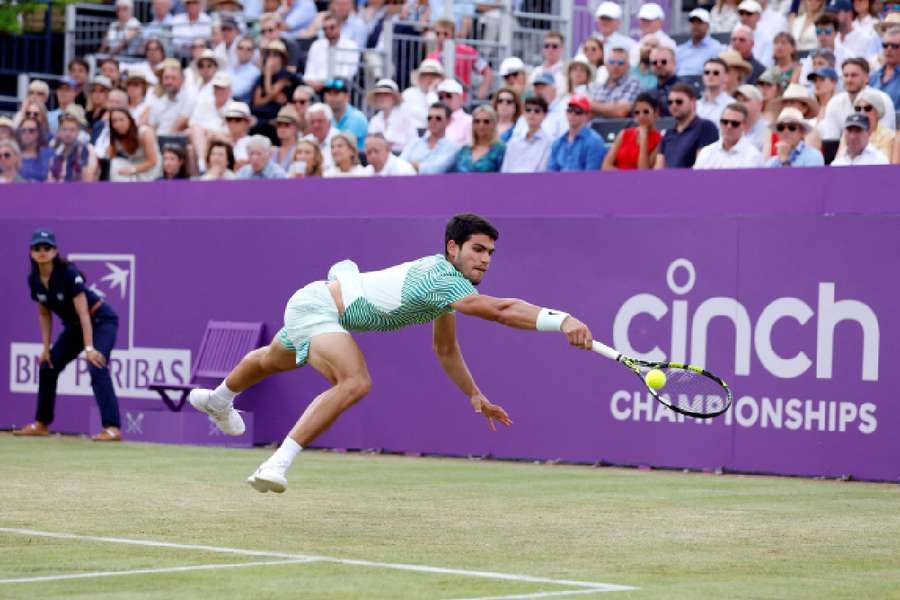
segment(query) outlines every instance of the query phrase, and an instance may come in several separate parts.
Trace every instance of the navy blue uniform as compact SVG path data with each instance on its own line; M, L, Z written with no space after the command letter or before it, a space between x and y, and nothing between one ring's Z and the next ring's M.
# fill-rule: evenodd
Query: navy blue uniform
M86 287L83 275L72 264L61 268L54 268L46 288L37 272L33 272L28 279L32 299L62 319L63 329L50 351L52 367L46 363L40 364L37 413L36 420L48 425L53 422L58 377L67 364L78 357L84 348L83 334L79 318L74 305L74 298L83 292L86 296L88 308L91 313L94 348L106 358L107 366L102 368L88 364L92 388L100 410L103 427L120 427L120 418L118 404L108 366L117 335L118 317L111 307L101 301L98 295Z

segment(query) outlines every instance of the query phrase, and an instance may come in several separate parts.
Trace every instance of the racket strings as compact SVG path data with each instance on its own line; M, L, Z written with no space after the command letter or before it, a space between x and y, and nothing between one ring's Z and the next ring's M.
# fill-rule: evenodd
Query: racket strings
M721 413L727 408L728 396L727 392L718 381L703 374L688 369L669 366L660 369L666 376L665 385L656 391L660 398L665 404L682 412L700 415L713 415ZM641 366L641 374L644 378L652 368Z

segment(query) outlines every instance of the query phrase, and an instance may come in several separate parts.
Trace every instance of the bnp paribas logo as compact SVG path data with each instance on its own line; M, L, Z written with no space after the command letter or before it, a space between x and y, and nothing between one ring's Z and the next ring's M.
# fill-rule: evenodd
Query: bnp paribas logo
M115 311L119 319L118 337L110 362L110 369L116 391L123 398L158 398L157 394L146 389L148 383L155 380L175 381L186 384L190 376L191 356L190 349L141 347L135 337L135 325L138 321L136 307L139 303L140 289L138 283L137 258L136 254L103 254L73 253L65 257L74 263L84 276L84 284ZM36 393L41 345L37 339L32 341L11 342L10 392ZM64 370L59 380L59 394L92 396L86 360L79 357L75 365L71 365ZM145 304L143 310L149 313L165 310L162 306ZM148 288L153 285L159 286L162 282L149 282Z

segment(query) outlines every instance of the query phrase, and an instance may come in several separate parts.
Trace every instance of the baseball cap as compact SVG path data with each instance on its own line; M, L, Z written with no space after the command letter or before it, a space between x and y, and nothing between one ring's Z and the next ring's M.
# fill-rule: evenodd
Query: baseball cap
M62 112L59 117L60 121L70 118L75 120L81 127L87 127L88 123L85 117L85 113L84 108L77 104L73 103Z
M653 3L646 3L639 9L638 18L641 20L647 20L651 21L656 20L661 20L665 18L665 12L659 4Z
M751 99L753 100L762 101L763 97L762 94L758 88L752 85L744 84L737 88L734 95L736 96L740 95L744 97L749 100Z
M828 12L835 13L843 11L853 11L853 6L850 0L831 0L827 5L825 10Z
M325 92L332 91L345 92L349 93L349 85L346 79L340 78L333 78L325 81L322 91Z
M838 81L839 78L836 70L830 67L823 67L810 73L807 77L808 81L814 81L818 77L825 77L830 78L835 81Z
M239 26L237 20L234 16L228 15L222 15L219 20L220 24L220 28L226 28L238 30Z
M505 77L508 75L525 71L525 67L524 63L519 57L512 56L502 60L499 70L500 77Z
M45 228L39 228L33 232L30 245L33 247L38 244L47 244L55 248L57 247L56 237L53 231Z
M230 88L232 83L230 76L226 72L222 71L217 71L213 78L211 82L214 87L226 88Z
M869 119L863 114L854 112L846 118L843 128L846 129L854 127L858 127L866 131L869 131L870 127Z
M622 15L622 8L614 2L606 0L600 4L595 13L595 18L600 18L621 19Z
M454 79L446 78L438 85L437 92L442 92L452 94L458 94L462 95L464 93L461 85Z
M710 13L706 9L700 8L696 8L689 13L688 20L697 19L707 24L711 23L710 22Z
M74 88L78 87L78 82L73 79L69 77L64 77L59 80L58 87L65 86Z
M108 90L112 89L112 84L109 78L103 75L96 75L91 82L91 85L94 86L98 85L104 87Z
M532 85L555 85L555 79L551 74L546 72L542 72L533 79Z
M761 5L755 0L743 0L738 6L738 11L741 11L753 13L761 13L762 9Z
M589 113L591 109L590 100L585 96L577 94L573 94L569 99L568 106L576 106Z

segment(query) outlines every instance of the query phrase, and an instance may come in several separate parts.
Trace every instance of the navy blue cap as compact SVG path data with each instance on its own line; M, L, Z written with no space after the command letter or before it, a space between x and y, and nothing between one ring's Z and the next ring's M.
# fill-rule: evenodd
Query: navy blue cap
M548 85L555 85L555 80L551 73L543 72L536 76L533 81L533 85L543 84Z
M51 230L44 228L39 228L33 232L31 242L32 247L39 244L46 244L57 248L56 238L55 234Z
M870 131L870 123L868 118L863 114L858 112L854 112L847 117L844 124L844 129L854 127L858 127L866 131Z
M832 0L828 4L826 8L826 12L836 13L842 11L853 11L853 6L851 0Z
M78 88L78 83L73 79L69 77L64 77L59 80L59 85L62 86L64 85L74 88Z
M825 77L830 78L835 81L838 81L839 77L835 69L828 67L823 67L810 73L807 77L808 81L814 81L818 77Z

